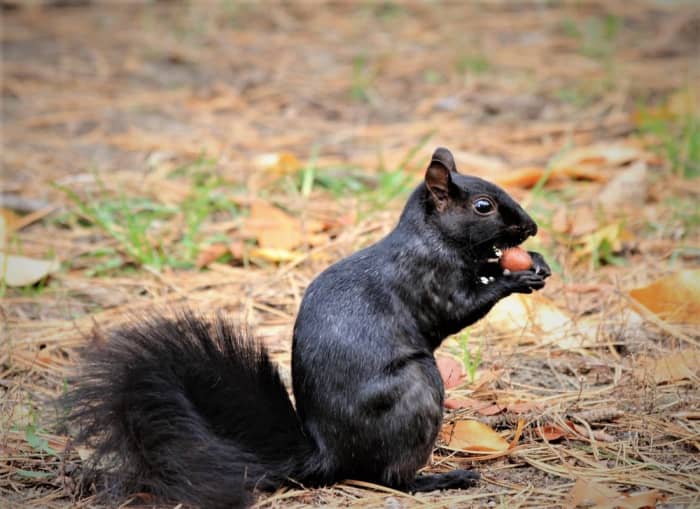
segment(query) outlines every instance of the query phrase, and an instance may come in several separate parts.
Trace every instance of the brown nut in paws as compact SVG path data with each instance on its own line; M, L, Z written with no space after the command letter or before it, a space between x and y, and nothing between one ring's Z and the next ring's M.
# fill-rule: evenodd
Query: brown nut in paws
M503 250L499 262L502 268L514 272L522 271L530 269L532 267L533 263L532 259L528 252L518 247L511 247Z

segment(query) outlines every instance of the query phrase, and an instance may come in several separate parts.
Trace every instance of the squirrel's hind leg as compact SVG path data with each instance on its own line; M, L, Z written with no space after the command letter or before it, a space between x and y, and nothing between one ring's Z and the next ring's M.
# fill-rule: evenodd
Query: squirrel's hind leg
M419 475L406 487L406 491L411 492L424 492L449 489L462 489L472 487L476 485L480 477L479 473L471 470L457 469L446 473Z

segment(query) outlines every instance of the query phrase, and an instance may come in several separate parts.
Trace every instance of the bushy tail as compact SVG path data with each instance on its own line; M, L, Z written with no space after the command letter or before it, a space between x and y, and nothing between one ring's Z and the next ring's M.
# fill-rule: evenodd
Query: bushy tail
M313 447L304 434L279 374L262 346L221 317L208 321L190 312L180 312L176 318L153 317L112 332L106 342L97 340L84 353L82 372L72 383L63 403L68 407L68 423L77 427L77 442L95 448L87 467L98 473L106 492L117 497L146 491L160 498L203 507L239 507L249 504L252 488L273 489L300 472L300 466L313 454Z

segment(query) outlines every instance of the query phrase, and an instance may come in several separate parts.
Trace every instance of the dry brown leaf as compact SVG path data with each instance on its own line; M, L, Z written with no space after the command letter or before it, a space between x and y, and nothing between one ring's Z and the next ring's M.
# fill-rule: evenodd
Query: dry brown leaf
M585 426L577 424L570 420L565 420L565 427L552 423L540 426L536 430L539 435L548 441L553 441L563 437L573 440L580 440L586 438L603 442L612 442L617 441L615 437L601 430L589 429Z
M565 178L580 180L605 181L609 178L606 175L602 174L597 166L578 164L579 165L559 166L555 166L548 170L542 167L525 167L517 169L506 174L493 177L494 182L502 186L509 187L532 188L546 175L548 175L545 185L552 183Z
M507 411L517 414L521 414L528 413L535 411L539 412L543 410L543 404L533 401L525 401L523 402L519 402L509 403L507 406Z
M229 252L229 248L224 244L217 244L219 243L207 246L199 251L196 262L196 266L199 268L205 267L219 258L228 252Z
M540 180L545 173L544 169L540 167L525 167L507 173L507 174L496 176L493 179L496 184L507 187L514 187L531 188Z
M648 359L642 362L637 371L639 377L644 378L648 373L652 374L654 380L656 384L672 382L685 379L693 379L700 370L700 351L691 349L687 349L663 357L658 359Z
M529 295L515 294L499 301L485 318L485 323L502 333L519 337L526 335L541 344L553 344L563 348L571 348L580 347L594 342L597 334L597 327L596 323L582 320L576 322L572 316L545 297L537 294Z
M700 269L693 269L681 271L660 279L645 287L633 289L628 292L633 299L662 319L670 323L685 323L700 324Z
M632 494L620 493L605 484L590 480L579 478L574 485L569 493L567 507L574 509L579 506L590 507L594 509L638 509L656 507L657 503L664 500L665 496L661 494L658 490L653 490Z
M264 249L291 250L299 246L303 240L300 221L275 206L261 200L257 200L251 205L250 215L246 220L242 228L242 236L257 239L259 247Z
M571 212L570 227L569 233L574 237L578 237L584 235L589 234L595 231L599 228L599 222L591 206L582 206L577 208Z
M445 389L456 387L461 384L465 376L465 371L462 362L450 356L442 355L436 355L436 363L444 384Z
M557 440L561 438L571 434L566 430L564 430L559 427L555 425L549 424L544 425L536 427L536 432L544 439L549 442Z
M7 255L0 252L0 273L6 285L12 287L21 287L34 284L59 269L60 265L57 260L38 260L16 255Z
M505 411L507 407L494 403L490 404L490 405L477 409L477 413L481 415L488 416L496 415Z
M4 221L5 234L9 234L17 230L17 226L21 224L21 216L20 216L11 210L3 208L0 208L0 221Z
M454 423L449 441L449 447L469 452L504 452L508 450L510 446L508 442L489 426L474 420L461 420Z
M578 164L580 165L557 167L553 168L552 175L556 177L561 176L565 176L577 180L585 180L601 182L608 181L608 176L600 172L600 168L598 166L589 164Z
M477 410L486 406L490 406L491 403L476 399L472 398L459 396L448 398L445 401L444 406L449 409L473 409Z
M633 208L637 209L646 203L648 192L647 166L645 161L638 161L614 177L601 191L597 197L596 201L600 207L607 211L616 211L626 208Z
M630 145L618 144L600 144L572 149L552 163L553 171L575 171L566 169L579 167L584 164L589 166L588 173L591 166L618 166L642 158L645 154L638 148Z
M582 505L594 505L614 499L619 497L618 492L606 485L590 480L579 478L574 485L569 493L568 500L568 507L575 508Z

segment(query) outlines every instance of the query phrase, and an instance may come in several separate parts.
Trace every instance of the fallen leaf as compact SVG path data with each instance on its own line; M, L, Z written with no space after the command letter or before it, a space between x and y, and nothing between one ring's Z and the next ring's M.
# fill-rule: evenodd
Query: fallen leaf
M590 480L579 478L574 485L568 495L568 507L573 508L583 505L592 505L618 498L618 492L606 485Z
M608 246L607 249L614 253L620 251L624 240L629 240L630 236L623 228L621 223L617 222L604 226L580 239L581 247L574 252L574 257L579 261L589 256L593 256L600 251L603 246Z
M656 359L647 359L641 362L637 372L639 378L644 378L647 374L651 373L656 384L672 382L685 379L693 379L700 370L700 351L687 349Z
M537 427L536 432L544 439L548 441L554 441L560 438L565 437L571 440L581 440L586 439L604 442L612 442L617 441L615 437L601 430L589 429L582 425L577 424L570 420L566 420L563 426L552 423Z
M0 208L0 221L4 221L5 228L5 232L8 234L13 232L17 230L21 222L22 218L17 214L11 210L4 208Z
M523 402L519 402L509 403L507 406L507 411L517 414L521 414L528 413L535 411L542 411L544 406L540 403L533 401L525 401Z
M544 296L536 294L530 295L515 294L503 299L496 304L484 319L486 324L504 334L519 337L526 336L543 345L556 345L562 348L575 348L594 343L597 335L597 323L583 320L575 321L573 317Z
M253 163L260 168L266 171L279 175L287 175L296 172L301 168L301 164L297 157L293 154L288 152L281 152L279 153L268 153L262 154L254 158Z
M450 356L442 355L438 355L436 358L436 363L444 384L445 389L449 389L460 385L466 374L462 362Z
M574 485L569 493L567 507L572 509L580 506L591 507L594 509L634 509L651 508L656 507L657 503L663 501L666 497L657 490L653 490L630 494L618 492L607 485L596 481L579 478Z
M620 508L623 509L638 509L653 508L657 506L657 503L664 501L667 497L657 490L651 490L633 494L623 494L617 501L613 501L612 505L606 506L610 509Z
M249 253L250 259L257 259L269 262L277 263L286 262L293 262L303 258L303 254L283 249L271 248L252 248Z
M590 430L584 426L575 423L571 421L566 421L569 426L581 436L591 439L603 442L615 442L617 439L613 436L609 434L602 430L590 429Z
M607 176L600 173L599 168L583 165L577 165L575 166L559 166L548 169L541 167L528 167L520 168L502 175L495 176L493 179L497 184L506 187L511 187L532 188L546 175L548 175L546 184L560 180L565 177L580 180L607 181Z
M573 237L577 237L592 233L599 228L599 222L594 213L593 207L589 206L581 206L575 208L575 210L571 211L572 218L570 219L571 223L569 232Z
M507 187L511 186L515 187L530 188L534 186L542 177L545 173L545 169L540 167L526 167L524 168L520 168L502 175L495 176L493 179L496 184Z
M536 429L537 434L544 439L549 442L557 440L565 436L570 435L570 433L566 430L561 429L560 427L552 424L545 424L547 425L538 426Z
M299 246L303 241L300 221L275 206L261 200L256 200L251 206L249 216L244 223L241 232L243 236L257 239L259 247L265 249L291 250Z
M451 448L457 449L468 452L503 452L509 450L509 443L495 431L487 425L474 420L461 420L454 423L448 443Z
M0 273L3 277L2 278L7 286L14 287L21 287L34 284L59 269L60 265L57 260L38 260L21 256L13 255L6 255L0 252Z
M449 409L477 409L487 406L491 403L467 397L458 396L445 399L444 406Z
M215 243L207 246L199 251L196 261L196 265L199 269L207 266L228 252L229 252L229 248L224 244Z
M577 180L583 180L603 182L608 180L608 176L600 172L600 170L597 166L588 164L579 164L581 165L572 166L556 167L552 170L552 174L556 176L565 176Z
M507 407L495 403L489 405L482 408L477 409L477 413L481 415L488 416L496 415L505 411Z
M645 161L638 161L614 177L601 191L597 196L596 201L601 208L608 211L618 211L621 209L628 208L637 210L646 203L648 192L648 187L647 166Z
M700 324L700 268L681 271L660 279L647 286L634 289L628 292L633 299L663 320L672 323L685 323Z
M574 148L552 162L552 167L553 171L562 171L567 168L575 168L582 165L611 166L618 166L642 158L644 154L639 148L633 146L621 144L599 144L584 147Z

